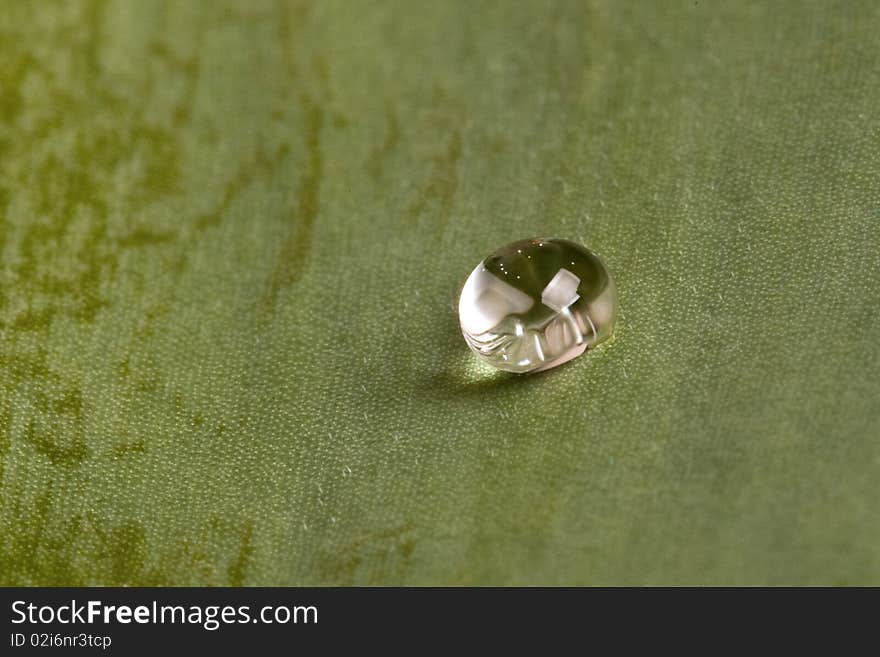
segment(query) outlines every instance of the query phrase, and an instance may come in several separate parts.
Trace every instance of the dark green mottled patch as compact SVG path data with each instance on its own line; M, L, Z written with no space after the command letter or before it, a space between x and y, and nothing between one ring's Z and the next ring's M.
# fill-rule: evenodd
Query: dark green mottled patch
M230 565L228 569L228 581L230 586L243 586L247 581L246 577L248 566L253 554L253 525L249 524L242 533L240 546L236 558Z
M306 157L305 168L300 181L298 201L292 217L289 236L283 241L270 278L268 291L264 303L266 307L271 308L281 290L295 283L303 273L312 244L313 225L317 216L321 183L323 172L323 158L321 150L321 133L324 123L324 109L308 96L303 96L302 103L305 115L305 136L304 145Z

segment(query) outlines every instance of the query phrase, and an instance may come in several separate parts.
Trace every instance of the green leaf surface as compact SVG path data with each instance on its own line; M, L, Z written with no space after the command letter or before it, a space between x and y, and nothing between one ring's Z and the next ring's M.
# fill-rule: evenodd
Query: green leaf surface
M256 585L321 584L880 584L880 5L875 2L156 2L5 2L0 13L0 584ZM544 375L520 376L489 372L474 360L457 329L457 289L480 258L504 243L535 234L579 240L600 254L616 277L622 309L614 338L593 352Z

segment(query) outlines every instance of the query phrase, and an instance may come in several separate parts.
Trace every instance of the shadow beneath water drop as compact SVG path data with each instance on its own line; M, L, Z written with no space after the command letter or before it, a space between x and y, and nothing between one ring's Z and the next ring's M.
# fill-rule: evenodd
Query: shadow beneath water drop
M467 353L455 359L445 368L432 372L425 382L425 391L432 395L443 397L465 397L472 398L474 394L501 393L537 385L557 375L566 368L567 363L549 370L524 374L517 374L496 369L479 361L468 351Z

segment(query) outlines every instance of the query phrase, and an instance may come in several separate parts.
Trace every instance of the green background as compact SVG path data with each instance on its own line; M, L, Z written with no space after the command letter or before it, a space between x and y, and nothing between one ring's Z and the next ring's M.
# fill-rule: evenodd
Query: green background
M4 2L0 11L0 584L880 584L880 3L864 2L159 2ZM614 338L592 353L546 374L519 377L486 371L471 356L457 328L456 293L475 263L499 245L536 234L580 240L601 254L617 278L622 312Z

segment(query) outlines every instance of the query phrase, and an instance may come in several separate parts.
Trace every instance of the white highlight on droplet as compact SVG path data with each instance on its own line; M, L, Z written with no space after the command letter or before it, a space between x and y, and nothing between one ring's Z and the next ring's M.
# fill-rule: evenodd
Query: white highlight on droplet
M541 299L543 304L557 312L560 312L570 306L578 300L579 296L577 289L580 283L580 279L576 275L565 269L561 268L542 291Z
M526 313L534 303L530 296L492 274L481 264L474 271L468 279L462 292L459 304L459 314L462 327L471 334L481 334L495 326L507 315Z

